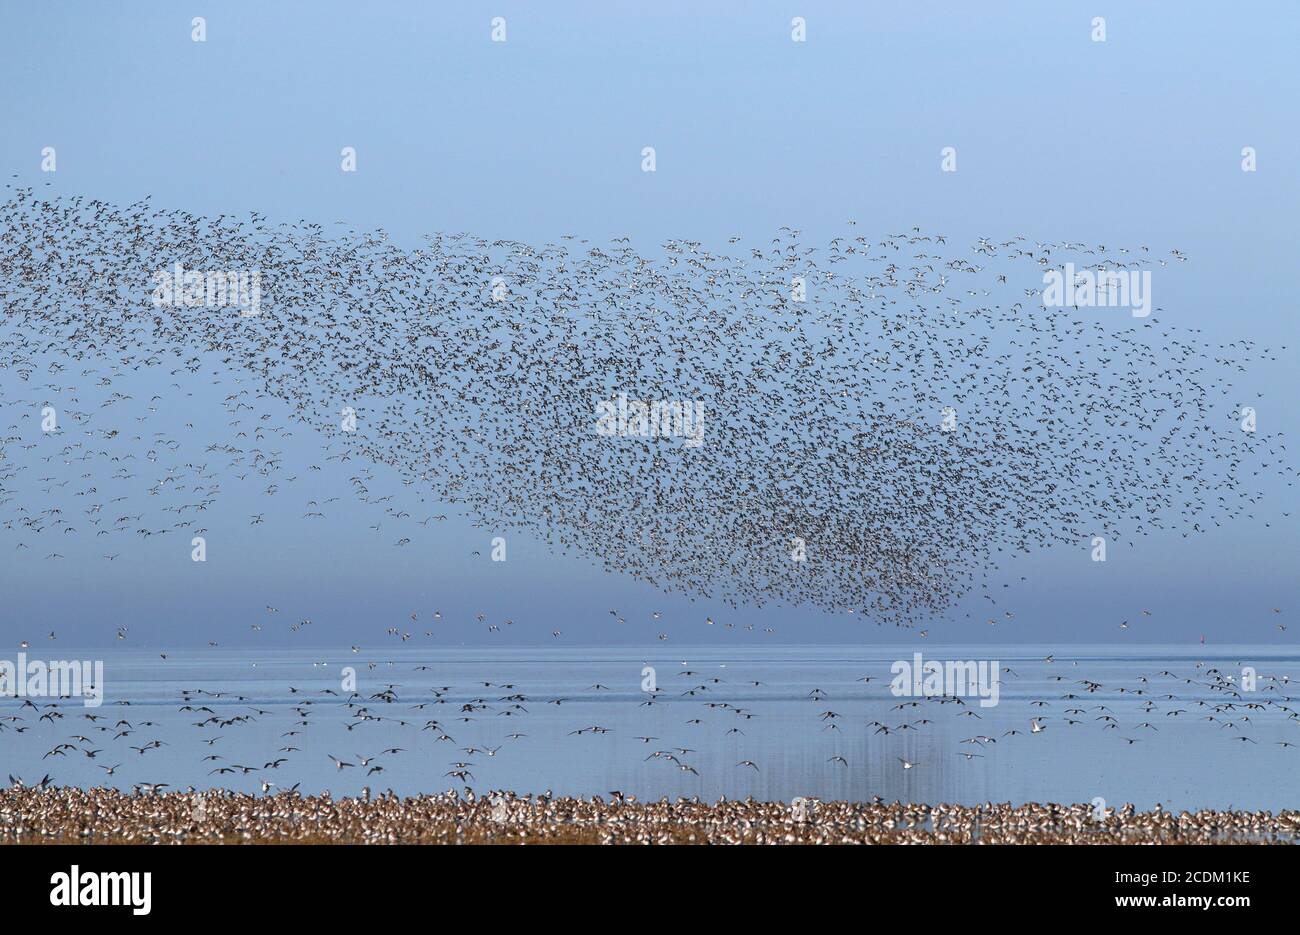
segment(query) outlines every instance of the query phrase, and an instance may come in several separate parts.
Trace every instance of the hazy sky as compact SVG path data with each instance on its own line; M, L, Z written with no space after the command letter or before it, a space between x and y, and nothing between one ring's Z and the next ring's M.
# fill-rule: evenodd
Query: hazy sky
M0 166L5 178L124 203L151 194L156 204L212 215L262 212L272 220L343 220L359 229L382 227L404 244L438 230L545 243L571 231L596 241L628 235L644 251L673 236L719 243L734 233L762 239L786 224L824 242L853 217L869 239L916 225L960 240L1026 238L1181 248L1192 259L1160 285L1161 318L1217 343L1245 337L1287 350L1286 362L1238 377L1242 400L1260 409L1261 431L1295 433L1296 238L1300 9L1295 4L1101 3L571 3L193 3L162 2L5 4L0 14ZM197 566L180 542L137 545L109 564L94 541L67 546L61 564L15 552L0 530L0 645L57 631L66 643L104 643L125 623L138 643L381 643L387 625L423 632L435 607L443 612L442 642L487 639L473 612L517 622L498 642L550 642L557 627L571 643L646 642L667 628L675 641L899 640L909 635L799 608L739 609L669 596L512 534L507 564L487 561L491 531L452 521L418 549L395 551L369 531L373 511L348 504L347 471L334 471L277 504L261 505L253 488L228 487L209 535L209 562ZM1255 516L1200 537L1155 536L1099 565L1086 560L1086 544L1017 561L1006 575L1030 579L1006 598L1017 619L1004 627L936 620L930 638L967 641L1275 640L1273 606L1296 616L1298 543L1293 492L1278 488ZM221 424L220 395L199 386L157 426ZM313 494L344 496L326 527L301 522L301 502ZM304 471L320 448L305 428L284 448L288 474ZM282 615L260 635L248 633L271 603ZM289 635L284 624L307 616L316 622L307 636ZM357 148L358 172L339 171L342 147ZM1154 613L1125 634L1116 625L1143 607ZM490 42L491 17L506 18L508 42ZM940 172L940 150L957 148L958 172ZM41 149L57 148L57 173L40 172ZM206 17L207 42L191 42L191 17ZM36 510L46 494L34 483L18 500ZM656 147L657 172L640 171L642 147ZM793 16L807 19L807 42L790 41ZM1244 146L1257 149L1258 172L1240 170ZM1106 17L1106 42L1092 42L1093 16ZM705 628L706 615L755 630ZM35 412L3 412L3 425L31 419ZM267 523L251 528L247 515L267 509ZM0 371L10 398L17 380Z

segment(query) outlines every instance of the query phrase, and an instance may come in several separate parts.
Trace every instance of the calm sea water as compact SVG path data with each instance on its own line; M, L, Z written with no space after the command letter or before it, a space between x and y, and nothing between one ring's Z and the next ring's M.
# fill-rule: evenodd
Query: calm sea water
M141 782L260 791L264 781L341 795L392 789L401 794L464 788L591 795L617 790L643 798L670 796L908 800L922 802L1032 801L1134 803L1141 807L1278 809L1299 806L1300 746L1300 724L1290 688L1300 680L1300 652L1274 647L1003 647L911 646L863 647L786 646L749 650L694 648L679 656L656 650L558 649L401 649L375 664L345 651L196 651L168 653L120 651L59 656L105 660L105 702L95 710L67 700L35 711L12 698L0 699L0 725L0 771L38 782L47 772L58 785L133 785ZM996 707L922 700L916 708L890 692L891 665L918 650L932 660L997 660L1003 672ZM1212 687L1217 678L1241 679L1244 665L1257 670L1258 687L1235 698ZM349 708L342 684L344 666L356 667L358 700ZM651 706L642 687L649 666L661 690ZM209 771L236 764L257 769L221 775ZM189 705L212 709L182 711L184 690L195 691ZM195 726L211 716L240 722ZM72 744L62 755L46 755L59 744ZM962 743L980 735L997 742ZM354 765L339 769L329 755ZM466 768L471 778L445 775ZM571 733L595 726L608 732ZM1033 734L1031 718L1046 728Z

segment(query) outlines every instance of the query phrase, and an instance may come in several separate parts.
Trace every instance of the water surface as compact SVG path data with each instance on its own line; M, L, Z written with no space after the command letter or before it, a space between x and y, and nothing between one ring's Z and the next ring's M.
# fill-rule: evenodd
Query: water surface
M1273 809L1296 806L1300 756L1300 726L1289 680L1300 678L1300 653L1284 647L1054 646L979 647L924 645L692 649L682 656L652 649L395 649L380 661L336 650L213 650L168 652L121 650L60 656L105 660L105 701L97 710L67 700L36 711L13 698L0 699L0 715L21 717L0 733L0 770L32 782L47 774L60 786L150 783L260 791L264 782L347 796L367 787L407 794L464 788L589 795L617 790L643 798L670 796L911 800L921 802L1032 801L1134 803L1140 807ZM996 660L1001 674L999 704L983 708L975 696L956 702L897 697L890 691L891 665L920 650L928 660ZM1244 665L1258 672L1256 690L1227 693L1228 677L1240 687ZM343 667L355 667L359 698L347 706ZM653 698L641 689L649 666L660 690ZM209 771L237 764L254 771L212 775ZM211 717L240 722L196 726ZM329 756L355 765L339 769ZM111 777L100 767L121 764ZM66 742L65 755L47 755Z

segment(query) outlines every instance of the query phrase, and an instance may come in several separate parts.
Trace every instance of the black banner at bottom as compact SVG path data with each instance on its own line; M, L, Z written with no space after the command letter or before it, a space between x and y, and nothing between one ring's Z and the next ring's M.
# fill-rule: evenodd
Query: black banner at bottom
M769 910L772 898L844 908L845 897L879 908L960 913L966 909L1049 910L1074 918L1168 915L1183 920L1192 912L1228 924L1261 908L1278 913L1293 902L1285 888L1294 877L1297 850L1288 846L1252 847L987 846L953 847L782 848L673 849L619 848L596 857L589 848L558 846L443 849L415 846L24 846L0 846L0 877L10 918L44 917L75 922L110 918L129 927L200 920L206 923L261 921L374 921L393 912L421 912L437 906L478 905L497 914L546 912L565 902L580 904L584 913L603 906L624 913L638 901L686 898L729 919Z

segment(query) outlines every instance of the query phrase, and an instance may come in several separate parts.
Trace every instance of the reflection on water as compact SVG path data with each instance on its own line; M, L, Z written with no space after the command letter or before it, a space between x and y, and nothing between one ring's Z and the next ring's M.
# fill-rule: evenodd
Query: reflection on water
M341 795L389 788L403 794L463 787L589 795L617 790L643 799L670 796L905 800L973 804L986 801L1133 802L1140 807L1274 809L1297 806L1293 785L1300 758L1300 728L1288 682L1300 674L1300 653L1271 647L1001 647L923 646L926 659L998 659L1003 672L998 706L893 697L890 664L911 659L918 646L886 647L780 647L749 651L693 649L678 657L655 650L396 650L374 667L351 653L217 650L170 653L109 652L105 659L105 704L93 710L68 701L36 711L11 698L0 700L3 722L1 768L30 782L48 773L56 784L130 786L143 782L257 791L264 781ZM356 667L358 699L349 704L341 687L343 666ZM652 666L659 690L652 705L642 689L644 667ZM1240 691L1243 664L1259 673L1255 691ZM223 695L190 695L192 710L182 711L184 689ZM445 774L467 769L467 781ZM163 746L138 752L156 738ZM1033 734L1032 717L1046 729Z

